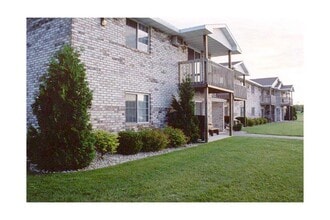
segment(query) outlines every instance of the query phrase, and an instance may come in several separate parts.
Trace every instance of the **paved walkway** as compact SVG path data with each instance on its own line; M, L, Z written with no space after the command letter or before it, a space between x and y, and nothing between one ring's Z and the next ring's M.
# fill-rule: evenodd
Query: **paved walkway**
M286 136L272 135L260 134L256 134L248 133L244 131L240 131L238 132L234 132L234 136L242 136L255 137L259 137L274 138L291 139L303 140L304 139L303 137L295 136Z
M304 138L303 137L293 136L284 136L274 135L258 134L254 134L248 133L244 131L238 131L233 133L233 136L237 136L252 137L270 138L274 138L291 139L300 140L304 140ZM219 140L230 137L228 131L227 132L223 132L218 135L210 136L209 137L209 142L211 142Z

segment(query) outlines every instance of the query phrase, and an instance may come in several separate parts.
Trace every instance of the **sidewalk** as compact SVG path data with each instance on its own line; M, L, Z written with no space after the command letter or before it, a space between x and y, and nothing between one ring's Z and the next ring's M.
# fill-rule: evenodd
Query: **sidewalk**
M260 134L256 134L248 133L244 131L234 131L233 134L233 136L237 136L252 137L269 138L274 138L291 139L300 140L304 140L304 137L292 136L286 136L272 135ZM209 136L209 142L217 141L222 139L230 137L228 131L224 132L220 132L220 134L219 135Z
M253 137L257 137L272 138L276 138L289 139L304 140L304 138L303 137L293 136L284 136L274 135L258 134L254 134L248 133L244 131L237 131L236 133L235 131L233 136L240 136Z

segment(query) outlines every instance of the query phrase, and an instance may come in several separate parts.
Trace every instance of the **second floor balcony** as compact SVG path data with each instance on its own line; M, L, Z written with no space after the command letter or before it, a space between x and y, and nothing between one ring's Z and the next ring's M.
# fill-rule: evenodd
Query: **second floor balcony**
M272 95L261 95L260 100L260 104L263 105L275 105L276 103L276 96Z
M239 85L235 84L234 87L234 98L242 99L246 100L247 98L247 88L244 86Z
M179 78L180 84L184 79L190 78L191 82L196 87L202 87L211 86L216 89L221 90L232 92L234 91L234 71L226 67L209 60L205 62L201 59L197 59L195 60L191 60L187 61L179 62ZM205 69L207 69L207 74L205 74ZM206 62L207 68L204 67Z
M281 105L292 105L292 100L288 97L281 97Z

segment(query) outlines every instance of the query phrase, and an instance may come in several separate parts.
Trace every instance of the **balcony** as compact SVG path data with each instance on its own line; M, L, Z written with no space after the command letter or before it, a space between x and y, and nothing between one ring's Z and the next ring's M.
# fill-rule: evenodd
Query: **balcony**
M237 85L235 83L234 88L234 98L243 99L245 99L246 101L247 97L247 88L245 86Z
M281 100L281 105L292 105L292 99L291 101L289 97L282 97Z
M275 105L276 103L276 97L273 95L263 95L259 98L261 99L260 104L263 105Z
M190 78L191 81L194 87L205 87L210 86L215 89L227 91L231 92L234 91L234 71L228 68L216 63L212 61L206 61L207 67L207 76L205 80L204 61L201 59L179 62L179 79L181 83L185 79Z

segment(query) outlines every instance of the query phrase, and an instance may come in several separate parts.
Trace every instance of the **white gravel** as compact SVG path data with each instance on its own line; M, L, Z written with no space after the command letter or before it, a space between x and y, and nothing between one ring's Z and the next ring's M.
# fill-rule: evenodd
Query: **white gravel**
M93 160L89 166L82 169L76 170L61 171L63 172L61 173L65 173L81 171L91 170L112 166L131 161L142 159L148 157L164 154L175 151L177 151L193 147L198 146L198 144L190 144L183 147L175 148L169 148L156 152L141 152L137 154L133 155L109 154L105 154L102 159L101 157L100 159L100 155L96 155L95 159ZM38 173L56 173L37 169L35 164L30 164L29 168L31 172Z

